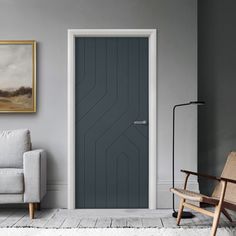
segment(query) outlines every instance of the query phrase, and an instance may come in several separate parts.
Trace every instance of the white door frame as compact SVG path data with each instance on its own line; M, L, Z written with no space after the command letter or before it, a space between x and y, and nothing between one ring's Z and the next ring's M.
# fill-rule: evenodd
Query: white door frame
M149 41L149 66L148 73L149 95L149 149L148 147L149 155L149 196L148 209L156 209L156 188L157 183L156 176L156 148L157 144L156 123L156 107L157 109L156 100L156 29L69 29L68 32L68 209L75 209L75 50L74 52L75 44L75 37L148 37Z

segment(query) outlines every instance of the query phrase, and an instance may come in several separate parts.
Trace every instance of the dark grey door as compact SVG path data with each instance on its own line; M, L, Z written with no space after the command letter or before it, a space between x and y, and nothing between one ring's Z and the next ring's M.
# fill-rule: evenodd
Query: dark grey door
M76 208L148 208L148 38L103 38L99 37L93 38L89 37L75 39L75 68L76 84L75 88L76 98L76 198Z

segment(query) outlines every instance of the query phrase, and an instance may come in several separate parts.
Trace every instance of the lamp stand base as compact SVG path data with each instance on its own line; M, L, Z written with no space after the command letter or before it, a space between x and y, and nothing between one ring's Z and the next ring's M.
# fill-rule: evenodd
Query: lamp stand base
M185 219L190 218L192 218L196 216L190 212L183 211L182 214L181 218ZM172 217L177 218L178 214L177 210L176 212L175 210L172 215Z

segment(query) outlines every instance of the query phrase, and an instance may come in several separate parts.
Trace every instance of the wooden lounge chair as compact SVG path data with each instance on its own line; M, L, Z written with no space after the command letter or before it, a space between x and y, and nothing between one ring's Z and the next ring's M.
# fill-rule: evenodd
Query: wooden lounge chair
M228 220L232 222L232 220L229 214L226 209L235 210L236 212L236 152L231 152L228 157L224 168L221 177L218 177L207 175L185 170L180 170L186 174L185 182L184 184L184 189L172 188L171 191L172 192L180 197L180 202L178 214L177 219L177 225L181 224L180 223L181 217L184 207L186 207L206 215L212 217L213 217L213 223L211 232L211 236L215 236L217 229L221 212L226 216ZM207 196L202 194L187 190L187 182L190 175L194 175L214 180L218 182L211 196ZM215 207L214 213L205 209L199 207L191 203L187 202L188 200L198 202L207 203Z

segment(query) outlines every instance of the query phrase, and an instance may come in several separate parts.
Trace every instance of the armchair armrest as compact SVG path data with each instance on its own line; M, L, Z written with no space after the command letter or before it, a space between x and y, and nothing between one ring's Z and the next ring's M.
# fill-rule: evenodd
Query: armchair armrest
M231 183L236 184L236 180L231 179L222 177L220 179L226 182L230 182Z
M181 170L181 172L185 172L184 173L193 175L202 177L215 180L220 181L222 178L206 174L199 173L191 171L185 170Z
M25 185L24 198L24 202L29 203L34 203L39 202L43 198L46 193L46 172L47 174L46 167L46 153L44 150L40 149L38 150L34 150L26 152L23 155L23 159L24 179Z

